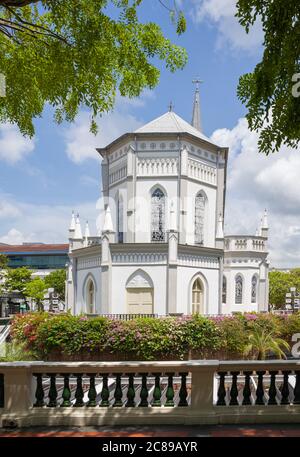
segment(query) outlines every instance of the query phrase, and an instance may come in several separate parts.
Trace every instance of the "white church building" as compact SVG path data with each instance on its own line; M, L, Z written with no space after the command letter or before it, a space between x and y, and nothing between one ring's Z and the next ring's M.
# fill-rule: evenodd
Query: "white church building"
M104 148L97 149L102 159L102 182L104 217L97 236L90 236L88 224L83 235L78 217L73 214L69 232L69 262L67 286L67 304L74 314L154 314L158 315L199 313L204 314L227 314L237 311L264 311L268 309L268 226L266 210L259 231L254 236L242 235L224 236L223 226L226 197L226 176L228 149L214 144L202 133L200 115L199 88L197 87L194 100L192 124L186 122L171 110L132 133L127 133L116 139Z

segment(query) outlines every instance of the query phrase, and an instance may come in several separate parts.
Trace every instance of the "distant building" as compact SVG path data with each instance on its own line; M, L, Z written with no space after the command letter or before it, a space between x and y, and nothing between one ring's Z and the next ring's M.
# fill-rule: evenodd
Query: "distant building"
M21 245L16 245L0 244L0 254L5 254L8 258L8 266L13 269L21 267L27 267L33 271L32 278L38 277L42 279L53 271L60 269L65 269L68 262L68 254L69 244L53 244L31 243L25 243ZM21 312L24 301L22 294L18 293L5 293L3 292L0 297L0 316L4 317L8 315ZM49 302L49 294L45 294L45 308ZM3 278L0 282L4 283L6 278ZM55 301L59 304L58 300Z
M25 267L34 270L34 276L44 277L54 270L60 269L64 269L68 261L68 244L59 244L25 243L21 245L14 245L0 244L0 254L5 254L8 258L8 267L13 268Z

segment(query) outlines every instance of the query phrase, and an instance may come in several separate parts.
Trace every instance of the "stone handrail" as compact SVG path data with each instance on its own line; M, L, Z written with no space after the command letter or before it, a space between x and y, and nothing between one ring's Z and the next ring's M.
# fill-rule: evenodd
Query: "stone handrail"
M238 361L193 360L188 361L133 362L28 362L0 363L0 404L1 426L52 426L66 426L155 424L205 424L258 422L273 423L300 422L300 360Z

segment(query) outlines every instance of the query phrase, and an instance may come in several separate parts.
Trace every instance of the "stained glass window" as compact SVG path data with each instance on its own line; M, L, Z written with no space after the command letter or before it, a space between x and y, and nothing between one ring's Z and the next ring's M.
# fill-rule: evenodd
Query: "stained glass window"
M156 242L165 242L165 196L161 189L157 188L152 194L151 203L151 241Z
M118 199L117 212L117 218L118 236L118 243L123 243L124 239L123 219L123 200L121 196L120 195Z
M204 227L205 205L205 198L202 194L198 194L196 197L195 202L195 244L198 244L203 245L204 243Z
M203 301L203 290L201 282L199 278L194 282L192 292L192 312L193 314L197 313L201 314L203 310L202 311Z
M251 290L251 303L256 303L257 299L257 277L255 276L252 277Z
M227 296L227 280L225 276L223 276L222 293L222 303L225 304L226 304Z
M235 280L235 303L237 304L241 304L243 299L243 280L241 276L239 275L238 275Z

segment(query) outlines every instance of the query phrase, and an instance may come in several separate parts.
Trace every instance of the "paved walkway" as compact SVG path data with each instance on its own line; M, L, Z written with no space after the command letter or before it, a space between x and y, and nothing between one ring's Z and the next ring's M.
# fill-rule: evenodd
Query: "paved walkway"
M9 430L5 429L0 429L0 438L7 437L66 437L70 438L77 437L97 437L102 438L111 437L128 437L132 438L145 437L172 437L176 438L195 437L300 437L300 424L292 424L286 425L280 424L276 425L246 425L242 426L230 425L206 426L144 426L138 427L134 426L130 427L88 427L56 428L50 428L37 427L33 428Z

